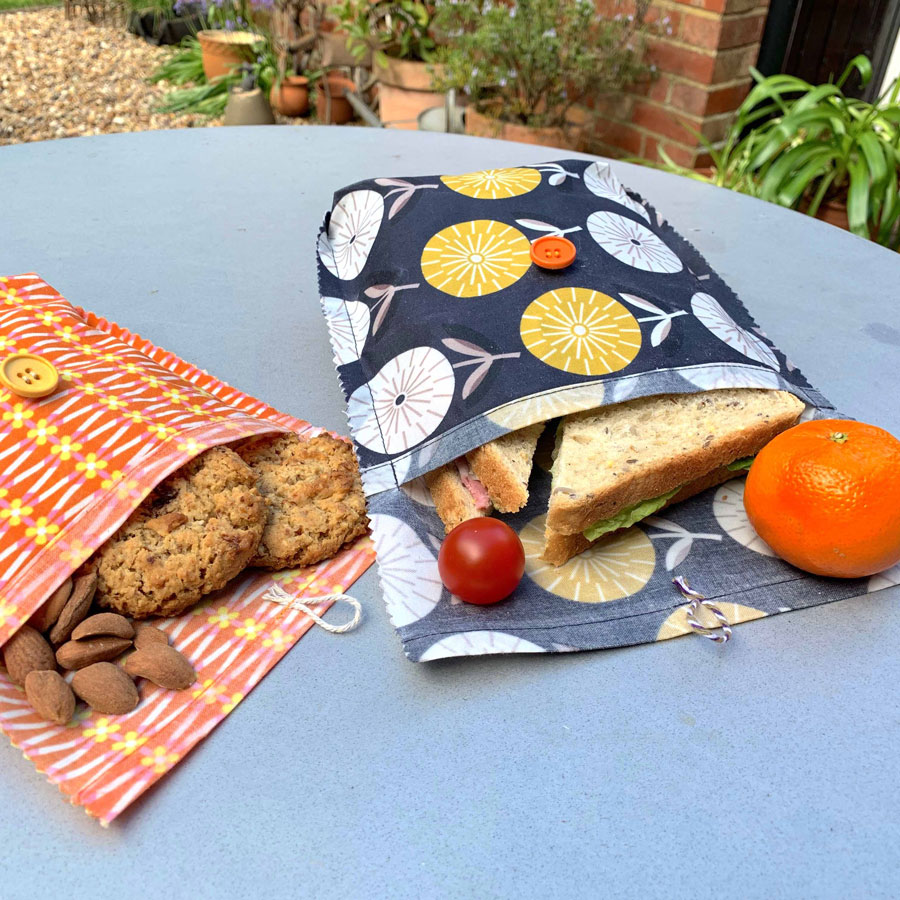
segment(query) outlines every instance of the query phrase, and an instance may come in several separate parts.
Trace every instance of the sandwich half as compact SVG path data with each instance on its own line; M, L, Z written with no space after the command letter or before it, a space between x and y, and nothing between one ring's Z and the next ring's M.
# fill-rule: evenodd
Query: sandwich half
M689 394L655 395L568 416L561 421L557 437L550 502L547 515L543 559L559 566L605 534L629 526L672 503L678 502L746 471L753 456L774 437L796 422L805 405L790 393L760 389L728 389Z
M491 514L495 509L506 514L520 510L528 502L528 486L536 444L545 423L540 423L507 434L426 475L425 479L438 513L448 533L464 520Z

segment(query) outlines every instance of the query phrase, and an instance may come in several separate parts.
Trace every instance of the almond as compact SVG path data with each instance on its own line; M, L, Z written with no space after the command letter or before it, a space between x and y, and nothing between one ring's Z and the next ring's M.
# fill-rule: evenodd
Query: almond
M115 613L100 613L91 616L84 620L72 631L71 638L75 640L104 636L114 636L131 640L135 633L131 622L123 616Z
M29 672L37 670L55 670L56 663L52 649L43 636L33 627L24 625L7 641L3 649L4 664L12 681L22 687Z
M137 649L145 649L148 645L156 643L168 645L168 636L162 631L154 626L143 623L139 623L135 625L135 633L134 644Z
M70 641L60 646L56 652L56 660L60 667L69 670L79 670L95 663L114 659L132 646L131 640L114 636L102 636L94 638Z
M161 536L165 536L188 521L188 517L182 513L176 512L171 512L145 521L145 526L150 528Z
M37 630L43 633L47 631L56 623L62 610L66 604L71 594L73 585L72 579L68 578L63 584L58 587L44 604L31 618L29 623Z
M65 725L75 713L76 699L72 690L59 673L53 670L35 671L29 673L25 680L25 693L29 703L41 717L59 725Z
M188 660L179 652L166 644L153 643L135 651L125 660L124 667L127 673L136 677L142 677L161 687L172 690L183 690L193 684L196 679L195 671Z
M72 688L77 696L86 702L96 712L107 714L124 714L130 712L136 708L140 700L136 685L123 670L112 663L103 661L93 664L76 672L72 681Z
M97 576L95 572L91 572L75 579L71 596L64 607L50 633L50 640L53 645L57 646L68 641L74 629L86 618L96 590L97 582Z

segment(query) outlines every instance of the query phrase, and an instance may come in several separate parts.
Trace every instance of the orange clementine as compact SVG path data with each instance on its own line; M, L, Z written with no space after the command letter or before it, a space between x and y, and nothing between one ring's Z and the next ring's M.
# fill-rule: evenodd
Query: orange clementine
M780 434L760 451L750 469L744 493L744 506L754 528L779 556L796 566L814 574L846 578L869 576L900 562L900 440L879 427L852 421L827 419L802 423Z

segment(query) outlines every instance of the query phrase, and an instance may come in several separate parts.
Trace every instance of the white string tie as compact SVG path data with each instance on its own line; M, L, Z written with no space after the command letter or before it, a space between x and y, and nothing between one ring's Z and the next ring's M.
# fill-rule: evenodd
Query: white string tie
M361 620L362 614L362 606L359 601L351 596L341 593L330 594L314 598L314 602L318 604L330 601L345 602L354 607L354 614L351 620L341 625L333 625L327 622L320 616L303 600L289 594L278 585L273 585L263 594L262 599L277 603L288 608L300 611L307 615L318 625L330 633L340 634L348 632L356 628Z

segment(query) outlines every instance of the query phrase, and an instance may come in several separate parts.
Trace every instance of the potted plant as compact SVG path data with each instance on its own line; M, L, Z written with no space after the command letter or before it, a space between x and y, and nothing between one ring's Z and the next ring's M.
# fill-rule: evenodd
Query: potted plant
M309 79L303 75L295 74L287 74L274 81L270 90L270 102L273 108L282 115L290 117L301 117L309 114Z
M329 71L319 78L316 85L316 99L317 117L320 124L342 125L354 119L354 109L344 95L345 90L356 91L356 86L354 81L339 72Z
M790 75L763 76L751 68L756 84L741 106L723 145L717 148L703 142L713 162L711 175L696 177L802 211L894 249L900 248L900 197L898 193L898 171L900 167L900 80L895 81L872 103L845 96L842 88L855 69L866 84L872 77L872 66L865 56L857 56L848 65L836 83L814 85ZM672 171L684 171L661 154Z
M583 0L520 0L513 4L494 3L489 0L475 0L463 3L444 2L439 5L433 22L437 33L448 36L448 44L440 48L436 57L443 67L434 84L440 90L455 88L469 96L466 133L554 146L577 146L581 126L572 123L571 112L575 103L589 103L647 75L651 68L643 62L645 19L650 0L637 0L632 15L609 18L597 14L594 4Z
M202 53L203 70L208 81L224 76L245 62L252 62L257 55L259 46L265 39L258 33L249 29L248 24L251 17L249 0L211 0L206 15L207 27L196 34Z
M432 19L431 7L415 0L346 0L335 8L343 29L348 35L347 45L359 64L371 52L374 78L377 82L380 118L386 125L402 129L416 129L419 113L443 104L443 95L432 89L432 75L428 65L433 59L436 45L431 33Z

